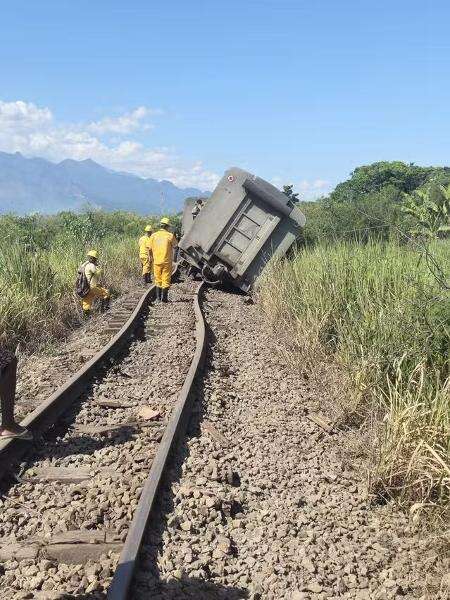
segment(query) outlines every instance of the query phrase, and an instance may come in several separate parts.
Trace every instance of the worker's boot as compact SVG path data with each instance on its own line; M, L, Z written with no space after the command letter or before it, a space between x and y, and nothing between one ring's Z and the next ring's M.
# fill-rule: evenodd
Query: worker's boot
M159 303L161 300L161 291L162 291L160 287L156 286L155 287L155 303Z
M163 303L167 303L169 301L168 298L168 289L170 288L164 288L160 291L162 291L162 301Z
M110 299L108 298L104 299L102 299L100 303L100 312L104 313L105 312L109 309L110 303Z
M146 284L150 284L151 282L151 278L150 273L146 273L144 277L144 280Z
M89 310L83 310L83 318L84 320L88 320L89 319L91 315L91 311Z

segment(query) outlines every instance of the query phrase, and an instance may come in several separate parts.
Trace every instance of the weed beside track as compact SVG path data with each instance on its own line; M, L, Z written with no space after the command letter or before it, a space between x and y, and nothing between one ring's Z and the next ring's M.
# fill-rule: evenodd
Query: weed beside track
M272 350L277 341L256 304L248 303L242 296L213 289L206 292L204 307L209 333L209 347L203 381L199 383L188 433L176 452L161 491L159 510L149 524L134 582L133 600L199 599L300 600L339 598L351 600L446 599L442 576L449 566L435 536L423 535L395 504L372 504L362 473L343 451L355 435L348 429L325 430L311 418L327 401L327 391L292 368Z
M377 464L372 476L372 489L383 495L394 495L421 508L448 507L450 491L449 441L450 437L449 358L450 304L445 282L449 269L449 243L442 241L432 245L433 264L413 250L393 244L335 244L298 252L292 260L273 263L266 274L260 290L261 305L266 315L278 330L294 364L337 364L340 370L341 399L346 416L376 423L377 440L372 441L371 465Z

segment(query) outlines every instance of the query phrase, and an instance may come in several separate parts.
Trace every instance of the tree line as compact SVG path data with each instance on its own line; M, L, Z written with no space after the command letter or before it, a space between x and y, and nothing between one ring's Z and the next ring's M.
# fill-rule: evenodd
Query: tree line
M316 201L299 201L291 186L285 186L284 192L296 202L307 217L307 223L303 233L304 241L311 246L318 243L344 240L349 241L365 242L372 240L382 241L392 239L403 241L407 240L412 236L426 239L443 238L449 236L450 196L450 167L423 167L398 161L383 161L356 168L347 180L337 185L331 194Z

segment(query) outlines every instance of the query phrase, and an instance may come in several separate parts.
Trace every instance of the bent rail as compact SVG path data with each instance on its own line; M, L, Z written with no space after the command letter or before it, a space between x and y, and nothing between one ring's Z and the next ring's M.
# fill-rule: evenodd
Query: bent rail
M132 313L122 327L102 349L96 354L64 384L55 391L47 400L43 402L21 422L21 425L31 430L34 434L42 432L51 427L74 400L79 396L86 384L92 377L96 369L113 356L134 330L136 323L142 312L154 297L155 293L155 286L151 286L142 296ZM17 462L30 447L30 443L13 438L0 441L0 480L7 470L13 463Z
M206 338L205 325L201 303L205 285L201 283L194 297L194 307L196 318L196 349L190 367L183 385L159 446L148 477L146 481L120 556L107 596L107 600L127 600L147 524L151 514L162 478L170 453L179 437L184 433L190 414L193 396L192 392L195 377L203 367L206 351Z

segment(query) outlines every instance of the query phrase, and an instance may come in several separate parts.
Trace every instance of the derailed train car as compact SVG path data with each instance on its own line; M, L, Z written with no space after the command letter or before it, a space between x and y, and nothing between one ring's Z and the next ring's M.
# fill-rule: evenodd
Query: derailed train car
M189 230L193 223L194 219L192 211L196 203L196 198L187 198L184 203L184 208L182 218L182 222L181 231L183 235Z
M305 225L305 216L290 199L271 184L252 174L238 168L231 168L224 175L198 215L184 234L179 243L179 257L201 272L203 278L210 283L230 282L244 291L249 291L271 257L284 255L299 235L299 228Z

